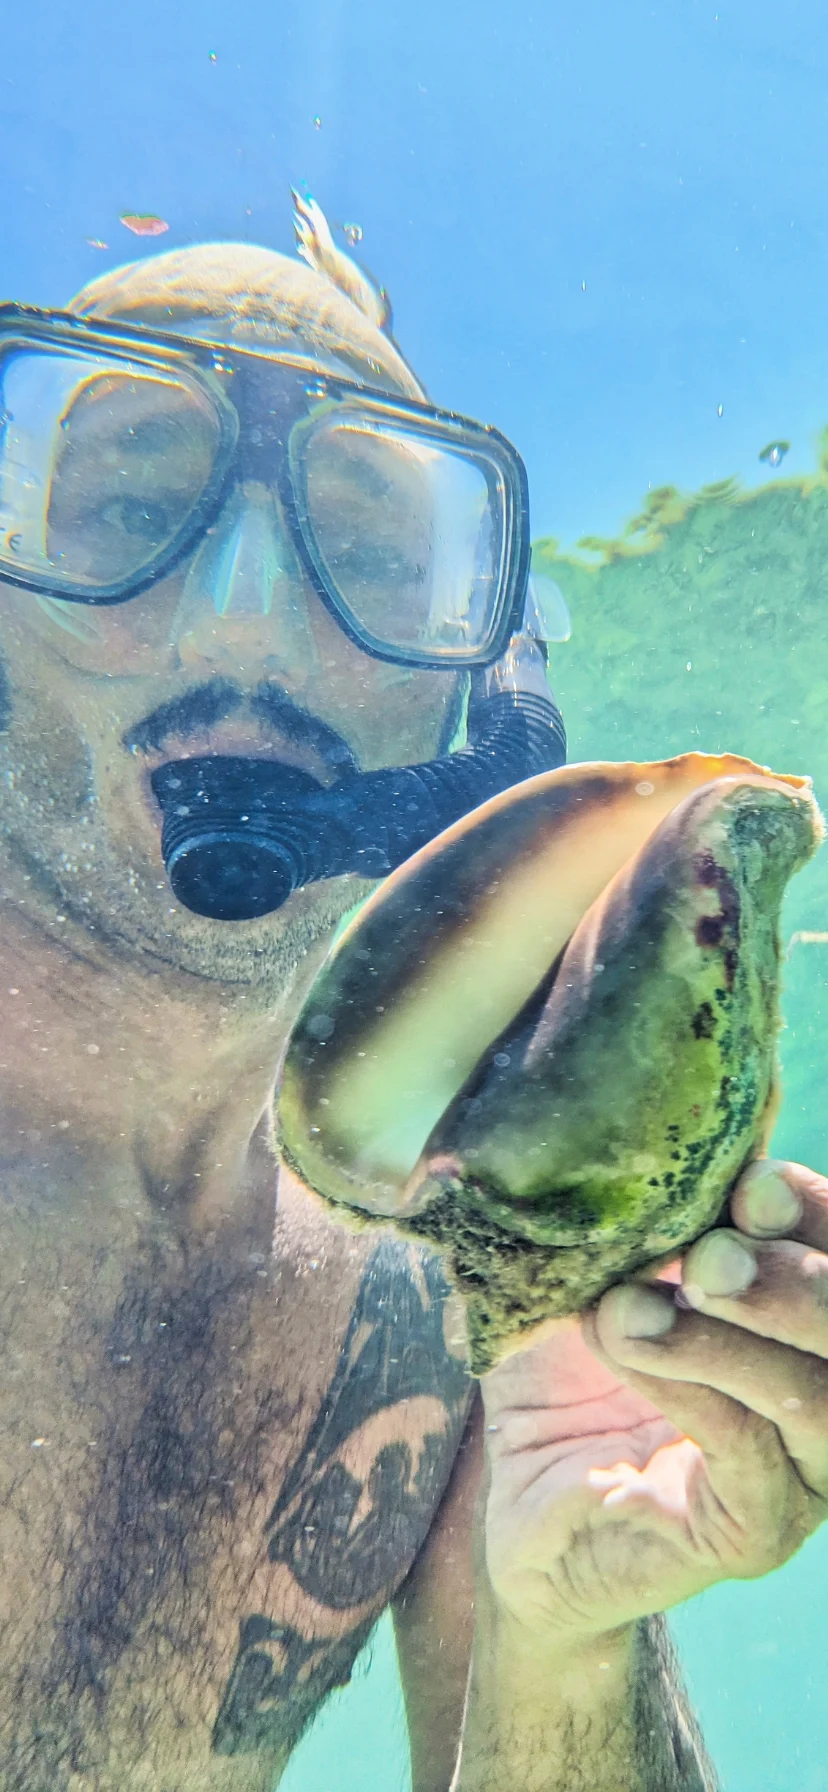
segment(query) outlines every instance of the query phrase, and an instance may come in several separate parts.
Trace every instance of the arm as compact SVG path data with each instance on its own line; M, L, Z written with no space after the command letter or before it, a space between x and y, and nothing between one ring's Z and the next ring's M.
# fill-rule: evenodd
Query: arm
M398 1657L405 1702L412 1762L412 1792L447 1792L458 1753L469 1673L474 1613L472 1534L483 1464L483 1404L477 1395L449 1484L424 1547L394 1602L394 1620Z
M347 1683L355 1656L420 1552L446 1486L464 1429L470 1393L460 1339L453 1340L446 1284L435 1256L369 1230L353 1237L353 1253L333 1250L329 1217L288 1173L281 1173L279 1224L285 1240L280 1295L283 1307L285 1359L278 1366L282 1381L272 1421L295 1435L292 1462L266 1511L234 1662L218 1710L213 1737L215 1755L267 1761L280 1770L320 1703L333 1688ZM312 1405L306 1392L320 1359L328 1364ZM307 1264L324 1266L328 1252L334 1257L327 1277L308 1281Z
M503 1621L490 1609L477 1608L478 1621L462 1752L452 1792L604 1792L716 1792L718 1782L688 1704L666 1623L660 1616L598 1638L578 1649L540 1648L537 1639Z
M462 1775L454 1784L459 1788L504 1792L512 1778L522 1792L533 1792L532 1762L543 1764L538 1786L574 1791L580 1784L600 1792L605 1782L615 1792L626 1783L649 1792L715 1792L717 1782L689 1707L666 1623L659 1616L604 1640L583 1656L557 1662L545 1659L535 1640L498 1625L495 1603L483 1574L475 1596L472 1536L484 1465L482 1401L476 1400L448 1488L424 1548L394 1602L394 1621L412 1757L412 1792L447 1792L457 1758L468 1684ZM469 1682L473 1617L476 1621L474 1662Z
M484 1380L488 1472L476 1575L474 1656L461 1757L452 1792L704 1792L717 1784L684 1698L663 1621L652 1615L722 1579L755 1577L786 1561L828 1513L828 1181L798 1166L785 1165L782 1179L757 1164L733 1193L731 1230L711 1233L687 1253L680 1299L663 1283L613 1288L583 1322L554 1322L539 1343L510 1357Z

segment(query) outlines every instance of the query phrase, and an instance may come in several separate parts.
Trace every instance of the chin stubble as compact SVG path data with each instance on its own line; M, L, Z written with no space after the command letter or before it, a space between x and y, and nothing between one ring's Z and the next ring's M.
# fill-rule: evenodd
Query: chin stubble
M92 754L67 716L53 707L47 715L22 693L16 694L6 666L0 660L0 829L5 859L15 885L22 880L40 917L58 927L78 927L96 944L149 969L160 965L203 981L246 987L257 996L257 1007L267 1008L290 988L308 952L333 932L343 914L373 887L366 880L340 879L291 899L290 911L244 923L219 923L192 915L174 902L170 888L154 872L132 867L114 847L96 795Z

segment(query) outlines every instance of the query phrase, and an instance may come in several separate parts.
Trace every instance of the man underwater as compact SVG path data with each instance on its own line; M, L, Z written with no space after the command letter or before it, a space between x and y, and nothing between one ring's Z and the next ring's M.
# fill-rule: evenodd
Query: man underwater
M0 576L4 1177L0 1261L4 1322L0 1534L0 1792L266 1792L325 1692L342 1682L379 1612L395 1597L417 1792L521 1787L521 1792L693 1792L715 1785L654 1613L722 1577L761 1573L785 1559L823 1518L828 1490L828 1183L797 1166L752 1169L733 1196L734 1230L699 1242L684 1264L694 1303L681 1311L657 1289L613 1289L588 1322L591 1352L574 1323L485 1378L486 1497L473 1518L483 1432L464 1365L461 1328L435 1258L375 1233L342 1229L283 1171L276 1209L271 1109L284 1039L337 923L388 864L463 810L561 751L534 621L525 610L526 534L520 464L503 439L432 409L385 329L385 307L307 206L299 219L307 266L246 245L210 245L143 261L93 283L63 319L9 307L0 317ZM418 808L398 769L417 766L433 808ZM606 1498L601 1476L629 1464L623 1497ZM460 1763L456 1762L470 1650L473 1658Z

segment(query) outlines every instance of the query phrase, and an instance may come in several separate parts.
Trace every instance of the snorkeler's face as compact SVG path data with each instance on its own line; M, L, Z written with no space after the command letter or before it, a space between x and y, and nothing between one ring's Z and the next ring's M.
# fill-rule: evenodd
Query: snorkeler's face
M273 487L247 480L232 488L212 527L187 560L144 593L111 608L61 602L0 584L0 646L8 684L9 711L0 740L0 802L10 852L54 910L81 919L100 936L141 948L198 974L254 981L274 945L287 963L329 928L366 887L349 878L299 891L280 914L231 926L193 916L173 900L160 852L161 818L150 789L150 773L163 761L206 753L263 756L302 768L325 786L350 767L366 770L427 759L439 751L457 691L456 673L412 670L375 660L347 638L312 588L296 556ZM117 466L108 485L100 479L102 445L84 444L96 473L94 506L82 480L68 482L64 511L50 522L100 558L112 518L121 529ZM173 416L156 413L137 422L169 440L164 486L150 496L159 507L171 501L190 449ZM152 527L153 507L148 500L134 527Z

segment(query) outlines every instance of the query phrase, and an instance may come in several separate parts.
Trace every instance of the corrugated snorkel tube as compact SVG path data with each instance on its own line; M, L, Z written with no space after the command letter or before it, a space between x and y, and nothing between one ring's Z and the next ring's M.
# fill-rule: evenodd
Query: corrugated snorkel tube
M562 719L551 693L538 689L489 689L485 674L473 678L467 722L467 746L423 764L350 774L327 790L306 773L266 760L208 755L163 764L152 774L152 788L164 814L161 852L177 900L197 914L225 921L240 921L273 913L299 888L320 880L353 873L372 879L382 878L455 821L511 785L566 763L566 738Z

